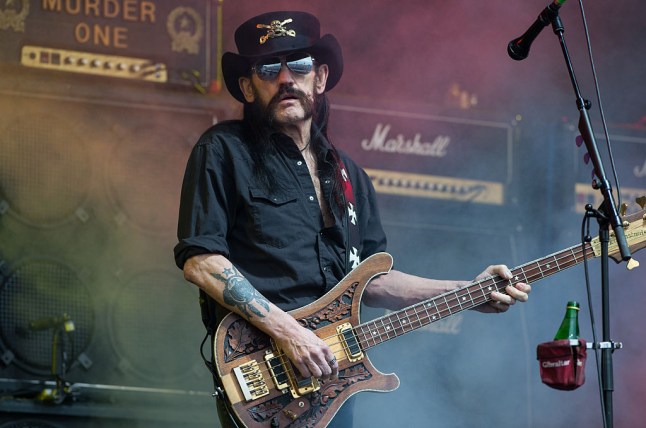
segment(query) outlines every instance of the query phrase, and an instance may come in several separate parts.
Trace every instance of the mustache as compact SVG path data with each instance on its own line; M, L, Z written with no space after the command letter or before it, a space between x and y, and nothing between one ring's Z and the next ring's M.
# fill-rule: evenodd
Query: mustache
M277 93L273 96L268 105L268 109L274 107L286 96L292 96L297 98L303 106L311 102L310 101L306 94L302 91L292 86L286 85L281 85Z

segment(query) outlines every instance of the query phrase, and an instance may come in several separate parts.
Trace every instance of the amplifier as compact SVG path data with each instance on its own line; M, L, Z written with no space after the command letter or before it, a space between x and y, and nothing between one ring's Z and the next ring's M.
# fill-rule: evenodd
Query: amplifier
M351 155L369 174L378 193L493 206L503 206L508 199L508 188L512 180L512 155L515 123L435 115L420 111L379 109L339 103L332 106L333 110L331 137L337 146Z
M110 77L192 87L203 93L220 87L218 68L221 42L219 38L222 1L198 0L37 0L14 0L0 5L0 63L13 64L65 73Z

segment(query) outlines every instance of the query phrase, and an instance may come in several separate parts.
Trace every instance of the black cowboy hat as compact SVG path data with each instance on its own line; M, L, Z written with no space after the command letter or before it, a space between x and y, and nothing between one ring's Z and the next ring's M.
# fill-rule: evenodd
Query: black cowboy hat
M258 59L269 56L283 55L290 52L306 52L312 55L319 64L328 64L329 73L326 85L326 91L331 90L340 80L343 70L343 61L341 48L336 38L329 33L320 38L320 24L317 18L308 13L292 11L278 11L262 14L250 19L239 26L235 33L235 42L239 53L227 52L222 56L222 70L225 83L230 93L239 101L244 103L245 99L240 89L238 81L240 77L250 75L251 67Z

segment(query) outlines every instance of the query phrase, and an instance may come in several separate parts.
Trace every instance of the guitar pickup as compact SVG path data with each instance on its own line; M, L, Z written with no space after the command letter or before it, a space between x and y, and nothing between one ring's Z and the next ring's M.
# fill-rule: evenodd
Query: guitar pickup
M269 390L263 376L258 364L254 359L233 369L236 378L239 386L246 401L252 401L269 394Z
M281 390L285 390L289 388L289 379L286 371L283 366L280 358L276 357L273 352L267 351L265 356L265 360L272 378L275 384L277 389Z
M316 391L320 389L320 383L315 377L301 378L289 360L279 349L276 349L277 356L272 352L268 351L265 356L266 363L277 389L284 391L289 389L294 399L307 394Z
M343 348L346 354L347 359L351 362L355 362L362 359L364 356L353 330L351 323L345 323L337 326L337 333L339 334Z

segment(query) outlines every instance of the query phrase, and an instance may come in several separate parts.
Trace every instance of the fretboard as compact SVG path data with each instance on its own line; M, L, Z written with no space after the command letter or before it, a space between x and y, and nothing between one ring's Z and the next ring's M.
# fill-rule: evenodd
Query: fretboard
M594 254L589 243L585 243L585 250L580 244L512 269L512 279L508 280L495 276L476 281L468 285L386 315L358 326L354 328L357 339L364 350L422 327L492 300L491 293L495 291L504 292L505 286L519 282L532 283L578 264L587 259L593 258Z

